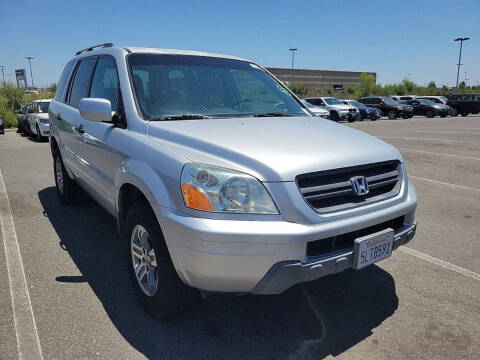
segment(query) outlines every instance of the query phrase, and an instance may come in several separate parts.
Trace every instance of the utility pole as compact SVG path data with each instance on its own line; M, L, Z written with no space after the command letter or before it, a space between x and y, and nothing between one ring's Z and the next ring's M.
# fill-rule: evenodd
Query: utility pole
M1 65L0 67L2 74L4 84L5 82L5 77L4 72L5 66Z
M291 48L288 50L292 52L292 58L291 75L291 82L293 85L294 77L294 57L295 51L299 51L298 50L297 48Z
M30 68L31 77L32 89L34 86L33 76L31 64L31 60L35 58L29 56L24 58L28 59Z
M453 40L456 41L460 41L459 60L458 59L457 70L457 74L456 87L456 91L458 95L459 74L461 63L461 58L463 42L468 40L471 38L465 37L463 38L457 38Z

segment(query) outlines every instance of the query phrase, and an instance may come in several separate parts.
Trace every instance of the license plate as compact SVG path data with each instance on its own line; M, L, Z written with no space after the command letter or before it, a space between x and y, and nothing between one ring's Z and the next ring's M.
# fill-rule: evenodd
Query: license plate
M358 270L388 257L391 255L394 235L393 229L389 228L384 230L355 240L354 245L354 262L353 267Z

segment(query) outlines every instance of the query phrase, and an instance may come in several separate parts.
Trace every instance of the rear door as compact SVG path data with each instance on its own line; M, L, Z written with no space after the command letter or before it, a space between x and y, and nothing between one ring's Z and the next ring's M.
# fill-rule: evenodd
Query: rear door
M77 177L78 175L77 142L76 140L78 135L80 120L80 114L78 108L80 99L87 96L92 74L96 61L96 57L91 57L80 60L77 64L71 79L64 103L58 113L57 117L59 134L62 140L62 144L63 150L62 155L64 162L68 164Z

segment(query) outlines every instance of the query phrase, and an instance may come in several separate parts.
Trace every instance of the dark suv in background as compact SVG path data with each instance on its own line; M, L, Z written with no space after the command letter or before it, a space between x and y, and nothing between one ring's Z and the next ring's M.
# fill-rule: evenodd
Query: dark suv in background
M406 105L401 105L391 98L387 96L373 96L371 97L364 97L359 99L359 102L369 107L377 108L385 115L390 119L395 119L398 117L403 117L405 118L414 116Z
M452 111L451 107L447 105L443 104L438 104L428 100L417 98L406 102L413 107L415 115L424 115L429 118L432 118L436 116L445 117L451 115Z
M475 94L464 94L452 95L448 97L447 103L452 109L452 115L455 116L460 113L463 116L467 116L469 113L476 114L480 112L480 92Z

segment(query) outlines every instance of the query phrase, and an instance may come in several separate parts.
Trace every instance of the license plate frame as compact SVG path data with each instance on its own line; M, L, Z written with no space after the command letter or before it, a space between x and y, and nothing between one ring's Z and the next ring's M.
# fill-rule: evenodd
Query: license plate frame
M389 228L354 240L354 256L353 267L355 270L359 270L370 265L387 258L391 257L394 237L394 230Z

